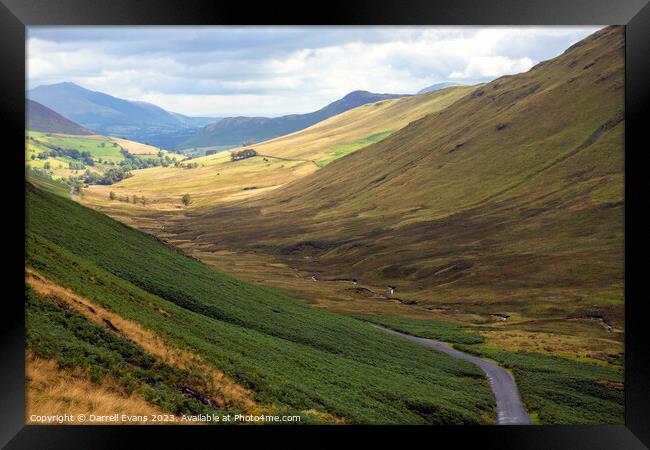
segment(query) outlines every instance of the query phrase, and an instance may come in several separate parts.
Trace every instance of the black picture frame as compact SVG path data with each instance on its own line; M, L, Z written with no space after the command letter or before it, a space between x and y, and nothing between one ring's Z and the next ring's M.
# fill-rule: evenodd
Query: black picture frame
M650 444L650 359L646 344L649 340L642 276L647 230L642 203L647 189L644 175L643 154L648 141L645 120L650 104L650 8L647 0L489 0L329 1L318 5L268 2L251 5L243 2L212 2L195 0L0 0L1 70L2 99L0 108L6 129L3 142L4 155L14 168L3 178L5 215L11 228L5 234L5 248L9 248L5 270L4 299L0 313L2 341L0 380L0 443L7 448L109 448L132 447L136 440L145 440L147 449L181 441L184 449L198 438L217 445L227 445L224 439L233 438L246 443L250 439L264 439L264 445L276 440L291 448L330 446L362 433L367 446L379 443L404 446L434 445L444 449L448 441L456 448L543 449L641 449ZM24 172L18 169L23 163L25 90L25 27L32 25L236 25L244 24L302 25L626 25L625 213L626 233L625 281L626 299L625 426L551 426L411 427L407 426L325 427L185 427L37 426L24 424L24 304L20 299L24 294L24 203Z

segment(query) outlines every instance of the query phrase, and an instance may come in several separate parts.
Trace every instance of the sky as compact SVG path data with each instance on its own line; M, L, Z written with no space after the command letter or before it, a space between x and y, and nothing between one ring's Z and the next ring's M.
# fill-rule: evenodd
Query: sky
M412 94L429 85L440 82L474 83L488 81L503 75L526 71L539 62L560 55L567 47L603 27L270 27L189 27L115 27L29 27L27 38L27 87L70 81L87 88L130 100L146 101L172 111L192 116L276 115L314 111L354 90L364 90L380 93Z

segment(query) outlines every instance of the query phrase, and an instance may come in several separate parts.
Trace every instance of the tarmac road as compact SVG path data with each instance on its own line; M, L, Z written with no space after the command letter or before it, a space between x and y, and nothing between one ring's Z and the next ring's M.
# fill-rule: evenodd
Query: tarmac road
M522 402L516 384L510 374L503 368L493 363L457 350L452 348L446 343L413 336L378 326L382 330L408 339L443 352L453 357L467 361L481 368L485 373L494 394L497 406L497 414L496 423L499 425L532 425L533 423Z

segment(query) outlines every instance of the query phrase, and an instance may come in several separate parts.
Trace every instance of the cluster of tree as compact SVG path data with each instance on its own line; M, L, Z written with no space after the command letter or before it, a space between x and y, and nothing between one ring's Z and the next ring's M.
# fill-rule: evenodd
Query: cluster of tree
M52 175L49 171L36 167L28 166L27 169L44 178L48 179L52 179Z
M252 157L257 155L257 152L253 149L246 149L236 152L232 152L230 153L231 159L231 161L235 161L244 159Z
M122 168L111 168L102 174L87 170L80 178L87 185L95 184L100 185L110 185L132 176L131 172Z
M180 164L179 166L183 168L190 169L197 168L199 167L199 163L197 162L193 162L195 163Z
M132 154L122 148L121 152L125 159L120 161L119 165L126 170L134 170L160 166L167 167L171 165L177 164L176 157L172 158L160 151L156 157L144 157Z
M79 162L69 162L68 165L69 170L84 170L86 167L83 163Z
M80 151L76 149L68 149L61 147L55 147L48 151L39 153L38 158L41 159L46 159L49 157L68 157L75 160L80 161L87 166L93 166L94 164L91 153L87 151Z
M145 197L144 196L138 197L138 196L134 194L130 197L127 195L123 197L119 197L112 191L110 191L109 196L110 201L117 200L122 201L127 203L131 200L133 204L140 203L145 207L147 202Z

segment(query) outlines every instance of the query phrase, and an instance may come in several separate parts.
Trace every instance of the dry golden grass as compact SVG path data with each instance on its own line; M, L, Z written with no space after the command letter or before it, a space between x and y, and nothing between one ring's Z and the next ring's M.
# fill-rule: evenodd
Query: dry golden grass
M520 351L564 357L593 364L608 365L608 359L622 352L624 347L619 340L576 335L577 336L555 333L537 332L509 329L501 331L482 331L478 332L486 339L483 346L496 349L515 352Z
M48 133L46 134L52 134L50 135L62 137L77 138L89 139L102 141L106 140L106 137L102 135L94 134L96 135L76 135L60 133Z
M104 378L100 384L89 381L82 372L61 369L55 361L39 358L28 352L26 356L26 424L32 424L43 423L32 419L32 415L45 415L49 416L69 414L73 416L73 420L64 422L68 424L88 424L77 419L79 414L108 415L116 414L139 415L145 415L164 414L164 412L151 405L142 397L135 393L128 395L123 392L118 383L109 377ZM136 424L142 422L127 422L117 421L109 424L123 423Z
M382 101L363 105L327 119L305 129L252 146L260 153L285 158L321 161L331 157L330 151L334 147L351 143L378 133L399 130L415 120L445 108L472 91L477 86L460 86L432 92L426 94ZM221 155L210 155L197 161L218 161Z
M109 140L116 143L126 150L130 153L135 154L157 154L160 150L160 148L149 145L120 138L114 137L109 137Z
M128 151L129 153L138 155L156 154L163 149L151 145L129 140L110 136L106 138L110 141L117 143L121 147ZM185 159L185 156L180 154L171 152L166 150L163 150L165 154L171 157L175 157L179 160Z
M149 353L159 358L167 364L186 369L197 369L207 377L206 393L219 407L228 407L237 406L247 409L256 406L255 402L249 397L250 391L230 380L226 375L207 364L198 356L186 350L171 346L158 336L134 322L126 319L94 303L88 299L77 294L50 281L32 269L26 269L26 282L38 293L45 296L53 296L62 301L94 323L104 326L104 319L108 320L126 337Z

